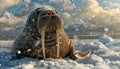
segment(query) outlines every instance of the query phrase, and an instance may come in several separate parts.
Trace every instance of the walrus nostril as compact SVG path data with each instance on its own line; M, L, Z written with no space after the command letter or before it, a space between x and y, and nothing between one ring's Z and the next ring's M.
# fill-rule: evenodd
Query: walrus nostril
M49 11L47 14L50 15Z
M54 15L53 11L52 14L53 15Z

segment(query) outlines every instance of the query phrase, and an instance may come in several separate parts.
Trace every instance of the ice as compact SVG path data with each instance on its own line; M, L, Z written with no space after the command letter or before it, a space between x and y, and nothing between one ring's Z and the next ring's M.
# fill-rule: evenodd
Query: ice
M7 48L8 46L8 48L12 46L13 40L0 40L0 49L2 47L3 48Z
M22 69L34 69L34 64L25 64L27 65L23 65Z
M93 51L92 55L82 59L78 59L74 60L67 58L58 59L48 58L44 60L33 59L31 58L26 58L14 60L10 60L11 57L10 52L0 52L0 68L3 69L9 68L12 69L20 69L18 68L27 69L54 69L58 68L56 69L114 69L112 68L116 69L120 69L120 42L119 40L111 39L115 42L110 42L106 44L103 44L101 41L97 40L86 40L88 41L84 40L74 39L72 40L75 45L76 49L80 51L84 51L89 49ZM7 43L8 43L8 45L14 41L9 41L9 44L8 41L4 41L3 45ZM109 39L109 37L105 37L105 38ZM0 42L2 42L3 43L1 40ZM107 34L106 36L108 36Z
M113 38L107 35L102 35L101 37L100 35L99 41L103 43L104 44L110 43L113 42Z

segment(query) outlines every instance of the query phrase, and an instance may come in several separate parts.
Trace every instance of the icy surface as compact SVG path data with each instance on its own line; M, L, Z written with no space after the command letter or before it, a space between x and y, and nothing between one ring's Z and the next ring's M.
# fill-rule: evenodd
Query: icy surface
M10 60L11 54L10 56L10 52L5 52L5 50L1 52L0 53L0 69L8 69L6 68L15 69L120 69L120 42L118 38L117 42L114 38L113 41L108 43L105 41L110 41L111 39L111 37L106 35L105 37L104 35L100 37L103 37L98 40L85 40L74 39L72 40L75 45L76 49L80 51L84 51L89 49L93 50L93 54L90 56L83 59L80 59L72 60L68 58L58 59L46 58L48 59L42 60L34 59L30 58L26 58L14 60ZM0 46L5 46L7 44L9 49L9 47L10 47L13 41L0 41L1 42L2 42ZM104 44L101 42L99 40L104 40L106 43Z
M103 43L104 44L110 43L113 42L113 38L109 37L111 36L105 35L103 35L99 37L99 41Z

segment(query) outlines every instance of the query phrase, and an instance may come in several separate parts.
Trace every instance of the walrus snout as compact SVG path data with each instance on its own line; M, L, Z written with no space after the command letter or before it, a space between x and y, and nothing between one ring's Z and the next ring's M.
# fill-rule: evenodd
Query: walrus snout
M41 33L40 30L41 30L45 29L45 33L50 33L54 32L58 29L61 29L62 27L62 22L59 16L55 15L52 15L52 13L48 14L50 15L47 14L39 18L37 24L38 32Z

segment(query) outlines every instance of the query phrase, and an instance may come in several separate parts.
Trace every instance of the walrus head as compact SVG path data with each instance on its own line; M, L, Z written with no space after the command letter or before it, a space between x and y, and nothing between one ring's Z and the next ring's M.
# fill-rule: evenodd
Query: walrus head
M42 31L44 28L45 32L46 33L50 33L54 32L58 29L61 29L62 27L62 23L61 19L58 15L57 11L53 8L48 6L47 7L45 6L46 7L41 7L36 9L35 12L36 10L37 24L37 28L39 33L41 33L41 29Z
M58 15L56 10L54 8L50 7L39 7L41 8L37 8L35 11L35 13L36 17L35 15L37 22L37 29L40 35L41 35L42 43L43 55L45 59L45 38L47 35L45 34L47 34L55 33L56 34L52 36L56 36L57 48L57 56L59 59L59 52L60 44L59 46L60 42L59 40L60 32L62 29L62 23L61 19Z

